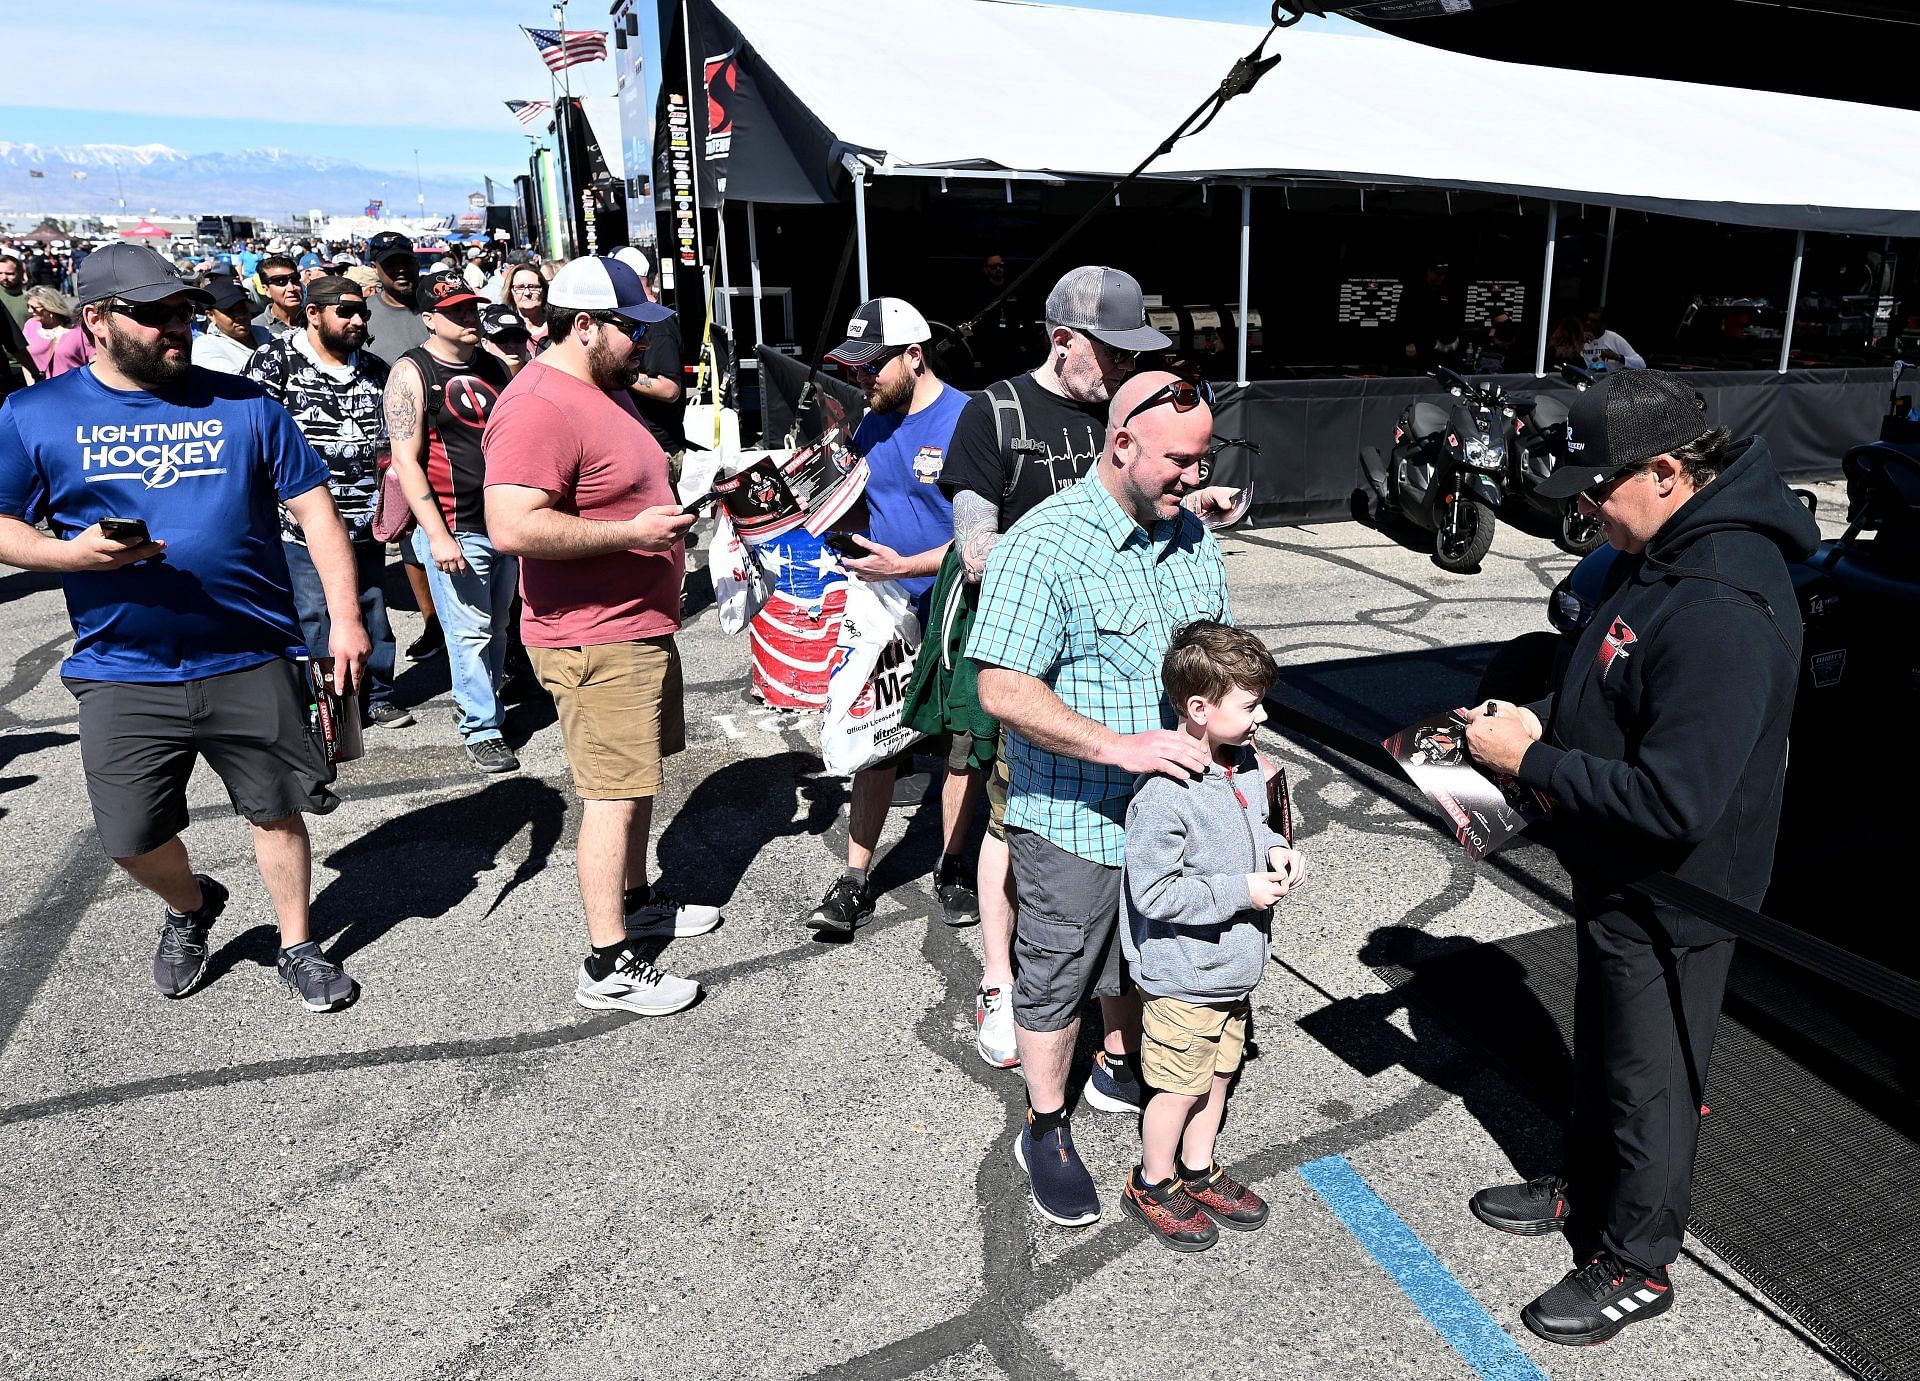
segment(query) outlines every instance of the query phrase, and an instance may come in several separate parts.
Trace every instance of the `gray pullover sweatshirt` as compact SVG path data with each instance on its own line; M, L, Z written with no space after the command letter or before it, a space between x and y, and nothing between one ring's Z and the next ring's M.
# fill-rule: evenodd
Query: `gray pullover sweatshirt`
M1205 777L1185 783L1157 775L1143 778L1128 808L1120 941L1136 984L1147 994L1203 1003L1235 1002L1251 993L1261 979L1268 952L1271 912L1252 907L1245 875L1268 870L1268 851L1287 842L1267 825L1265 791L1255 752L1248 746L1232 770L1211 761Z

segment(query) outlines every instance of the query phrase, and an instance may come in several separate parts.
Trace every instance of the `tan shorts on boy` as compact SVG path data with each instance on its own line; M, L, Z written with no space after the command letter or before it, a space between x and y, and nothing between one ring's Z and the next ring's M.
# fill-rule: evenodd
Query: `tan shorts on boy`
M564 745L579 796L587 800L621 800L657 796L663 787L663 759L685 749L681 664L672 637L666 637L573 648L527 647L538 679L556 702Z
M1221 1004L1197 1004L1174 998L1148 995L1143 1004L1142 1074L1148 1087L1175 1094L1205 1096L1215 1076L1230 1077L1239 1071L1243 1058L1250 1014L1250 999Z

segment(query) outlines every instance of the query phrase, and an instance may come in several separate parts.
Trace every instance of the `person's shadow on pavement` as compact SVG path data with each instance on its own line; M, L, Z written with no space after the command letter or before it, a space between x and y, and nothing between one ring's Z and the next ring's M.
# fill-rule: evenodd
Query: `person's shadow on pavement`
M423 806L379 825L336 850L325 860L340 873L312 902L311 933L335 962L343 962L406 920L444 917L476 890L482 875L496 869L500 855L513 839L531 827L527 857L519 864L488 914L500 909L519 885L540 873L562 836L567 804L563 793L530 776L497 780L471 794ZM276 927L269 921L235 935L210 958L205 982L210 985L246 959L271 967L279 951Z
M1456 1096L1494 1140L1524 1179L1558 1169L1560 1153L1559 1107L1550 1107L1545 1117L1520 1089L1567 1089L1571 1076L1571 1054L1552 1015L1527 986L1524 964L1500 947L1461 936L1435 937L1409 926L1395 925L1373 930L1357 956L1368 967L1402 971L1410 976L1388 992L1339 999L1297 1021L1300 1028L1366 1078L1395 1066ZM1489 1076L1487 1053L1517 1076L1512 1082ZM1410 1037L1388 1019L1405 1010Z

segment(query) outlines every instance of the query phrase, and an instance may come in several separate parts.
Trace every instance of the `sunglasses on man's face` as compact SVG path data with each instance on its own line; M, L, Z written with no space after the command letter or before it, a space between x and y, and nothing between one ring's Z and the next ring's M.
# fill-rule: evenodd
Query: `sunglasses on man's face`
M593 319L599 324L611 328L618 334L625 336L632 344L641 344L649 331L648 323L634 321L616 314L596 314Z
M1140 351L1117 348L1086 332L1082 332L1083 337L1087 340L1097 355L1103 353L1112 360L1115 367L1122 370L1132 370L1137 362Z
M340 317L351 320L356 318L370 321L370 308L363 303L336 303L329 306Z
M1619 473L1599 484L1582 491L1577 497L1596 510L1609 499L1626 483L1647 468L1646 466L1635 466Z
M850 372L857 375L878 376L894 360L905 355L905 347L898 347L887 351L867 363L848 366Z
M190 302L174 303L158 302L137 304L117 302L106 305L105 311L125 316L140 325L152 329L161 329L174 324L190 324L196 312L195 306Z
M269 287L284 287L295 283L299 280L297 274L291 273L283 273L263 277L262 282Z
M1210 384L1203 380L1177 379L1161 387L1132 409L1123 420L1121 426L1125 426L1141 413L1165 403L1170 403L1176 413L1191 412L1204 401L1210 405L1214 399Z

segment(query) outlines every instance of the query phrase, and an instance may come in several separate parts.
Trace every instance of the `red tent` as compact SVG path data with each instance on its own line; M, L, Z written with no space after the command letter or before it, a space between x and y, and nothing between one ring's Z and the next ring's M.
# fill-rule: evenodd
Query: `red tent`
M143 218L136 226L120 231L120 238L137 238L144 239L171 238L172 232L154 225L149 221Z

